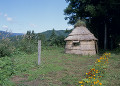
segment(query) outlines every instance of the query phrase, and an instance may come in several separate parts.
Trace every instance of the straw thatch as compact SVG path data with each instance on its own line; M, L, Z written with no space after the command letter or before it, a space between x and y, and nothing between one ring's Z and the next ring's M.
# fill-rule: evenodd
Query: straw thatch
M74 29L73 30L65 40L67 41L68 40L80 40L78 41L83 40L97 40L94 36L86 27L82 26L78 27L77 27Z
M94 38L96 37L84 26L78 26L80 27L75 27L73 30L65 40L66 42L65 52L68 53L75 54L90 55L95 55L96 53L97 45L97 41L96 43L97 39L98 38Z

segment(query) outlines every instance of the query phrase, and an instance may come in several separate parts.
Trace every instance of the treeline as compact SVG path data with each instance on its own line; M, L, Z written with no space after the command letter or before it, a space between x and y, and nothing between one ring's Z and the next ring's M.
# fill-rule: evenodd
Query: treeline
M69 5L65 8L64 13L66 17L64 18L69 21L68 22L68 23L74 25L77 21L78 19L85 20L85 21L87 24L87 26L92 33L98 38L98 41L99 49L106 49L104 50L108 49L112 50L119 47L120 41L120 30L119 32L120 26L120 0L65 0L68 4Z
M36 33L33 31L27 31L26 34L18 36L11 37L7 38L4 38L0 40L0 57L9 56L14 52L19 51L21 51L29 54L32 53L36 52L37 50L38 40L41 40L42 44L42 48L49 46L55 46L64 47L65 43L64 38L65 40L65 36L60 35L62 36L60 36L56 35L55 30L53 29L51 34L49 38L45 38L47 37L43 34L41 33Z

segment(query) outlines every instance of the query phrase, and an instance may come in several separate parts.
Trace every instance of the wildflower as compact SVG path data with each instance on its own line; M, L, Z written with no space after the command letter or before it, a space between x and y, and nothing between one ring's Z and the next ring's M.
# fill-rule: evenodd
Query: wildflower
M86 75L88 74L87 72Z
M95 71L95 69L92 70Z
M99 83L99 85L102 85L102 83Z
M93 76L95 76L94 74Z
M99 82L94 82L97 84Z
M99 82L99 80L96 81Z
M79 81L80 84L84 83L82 82L84 81Z
M101 62L99 59L98 62Z
M81 86L83 86L82 84Z
M96 84L96 82L93 83Z
M98 70L96 70L96 73L98 73Z

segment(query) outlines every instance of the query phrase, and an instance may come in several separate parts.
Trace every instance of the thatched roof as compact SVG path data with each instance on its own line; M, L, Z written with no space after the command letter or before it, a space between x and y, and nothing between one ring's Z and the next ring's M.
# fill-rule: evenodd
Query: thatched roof
M95 37L85 26L81 26L79 27L75 27L73 30L65 40L67 41L68 40L97 40L97 38L95 38Z

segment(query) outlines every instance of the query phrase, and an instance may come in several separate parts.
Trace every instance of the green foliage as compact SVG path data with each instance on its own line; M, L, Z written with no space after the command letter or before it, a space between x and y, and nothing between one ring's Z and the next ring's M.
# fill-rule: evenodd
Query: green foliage
M37 41L40 40L41 40L42 45L46 45L46 39L45 35L41 33L37 33L36 36Z
M37 50L37 45L35 44L36 43L31 40L22 39L24 40L21 41L19 47L20 45L20 50L25 52L29 54L32 53L36 52Z
M5 39L0 40L0 57L9 56L12 54L15 49L14 45L13 47L11 40L10 42L10 39L7 38Z
M54 40L54 39L56 36L54 28L53 28L50 38L50 40Z
M52 33L49 40L47 41L49 41L49 45L52 46L64 46L65 44L65 40L64 42L65 37L63 36L58 36L55 34L55 30L53 29Z
M66 29L65 32L66 33L71 33L72 32L72 28L71 30Z
M104 44L105 26L106 24L107 32L107 48L110 49L113 44L113 48L114 48L118 47L116 46L117 42L116 41L118 37L119 35L120 37L120 30L119 32L120 24L119 26L120 18L120 10L119 12L120 8L120 0L65 0L68 4L69 5L65 8L64 12L65 16L65 20L69 20L68 23L74 25L77 21L79 19L86 19L87 23L87 26L93 34L97 37L99 41L98 40L99 44L98 42L100 48L101 48L105 47L103 46ZM109 36L113 35L112 36L112 37Z
M57 35L55 34L55 30L53 28L51 35L49 39L49 45L51 46L55 45L57 39Z
M65 1L70 4L68 6L64 11L64 12L66 16L65 20L66 19L69 19L69 23L72 24L76 24L74 23L78 20L76 19L83 18L85 19L85 17L96 17L101 16L108 17L116 15L117 14L112 14L111 11L115 10L114 12L118 13L116 12L118 11L120 7L119 8L115 8L118 7L119 4L116 4L120 2L116 0L117 1L111 0L96 0L98 1L94 0L67 0ZM105 20L104 18L103 20Z
M85 22L84 22L80 20L78 20L76 24L73 26L76 27L85 26L86 28L86 26Z
M17 82L18 84L12 86L30 86L34 86L34 82L36 85L37 86L42 85L42 86L46 85L49 86L51 83L51 86L68 86L66 85L73 86L79 86L78 82L83 78L85 78L85 74L88 70L89 71L88 65L94 65L95 60L97 59L96 56L85 56L69 54L65 54L64 52L64 48L60 47L52 46L47 46L43 48L41 54L41 62L40 66L37 65L38 53L31 54L19 53L15 55L14 56L14 65L15 73L14 77L17 77L19 81L14 81L15 84ZM102 78L101 84L102 83L106 86L111 86L112 83L112 86L119 86L119 76L120 78L119 71L119 59L120 55L112 54L112 58L109 59L109 63L110 62L108 66L107 75L106 79ZM107 82L110 85L106 85ZM83 80L87 81L86 79ZM5 85L8 86L10 86L9 85ZM98 55L97 57L99 57ZM10 85L11 86L13 85Z
M21 41L19 43L19 48L20 50L30 54L31 53L33 53L37 51L37 46L38 40L41 40L42 41L42 45L45 45L46 39L44 35L40 33L36 33L38 34L34 33L34 31L30 32L32 31L27 31L26 35L25 35Z
M11 82L9 80L10 76L14 73L13 65L13 61L12 63L11 58L7 57L3 57L5 58L0 58L0 86L12 86L10 84Z
M55 34L58 36L62 36L60 35L67 37L69 33L65 33L65 30L55 30ZM40 33L43 34L45 36L46 40L49 40L53 30L47 30L47 31Z

